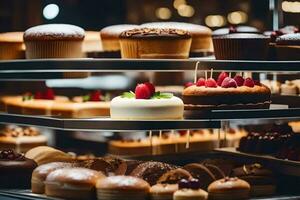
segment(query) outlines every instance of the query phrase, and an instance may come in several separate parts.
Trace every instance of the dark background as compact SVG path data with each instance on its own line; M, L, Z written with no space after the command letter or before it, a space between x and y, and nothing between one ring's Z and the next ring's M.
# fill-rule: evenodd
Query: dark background
M39 24L48 23L68 23L78 25L87 30L98 30L107 25L123 23L134 23L138 24L153 21L163 21L156 17L155 10L160 7L166 7L171 10L172 16L168 21L182 21L200 24L205 24L204 20L207 15L218 14L226 17L228 13L239 10L248 14L248 19L245 24L257 27L263 30L270 30L272 27L272 16L269 10L269 0L185 0L188 4L194 7L196 13L191 17L181 17L173 6L173 0L0 0L0 32L11 31L23 31L29 27ZM57 17L51 20L47 20L42 16L43 9L46 5L53 3L59 5L60 11ZM290 24L295 25L299 24L299 14L284 13L284 25ZM225 26L229 26L228 22ZM214 29L219 27L212 27Z

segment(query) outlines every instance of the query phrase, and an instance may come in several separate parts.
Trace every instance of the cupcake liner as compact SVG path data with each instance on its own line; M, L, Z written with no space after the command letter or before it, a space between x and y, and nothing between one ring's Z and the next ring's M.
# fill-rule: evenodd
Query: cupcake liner
M29 59L50 58L79 58L83 57L82 46L82 41L27 41L25 42L26 50L26 58Z
M123 190L107 189L97 189L97 199L100 200L146 200L148 195L147 195L145 191L127 190Z
M120 39L121 55L122 58L139 58L138 51L138 42L137 40L129 39Z
M157 38L159 39L139 40L138 45L138 53L140 58L162 58L181 59L185 59L189 57L189 55L191 44L191 39L161 39Z
M213 38L213 42L216 60L266 60L268 53L268 40L266 39L252 39L254 38L248 39L247 38L239 39Z
M110 38L102 38L102 43L103 51L119 51L120 49L120 47L119 38L114 38L116 39Z
M22 44L24 43L12 42L0 42L0 60L13 59L21 59L25 57L24 54L24 50L22 48Z

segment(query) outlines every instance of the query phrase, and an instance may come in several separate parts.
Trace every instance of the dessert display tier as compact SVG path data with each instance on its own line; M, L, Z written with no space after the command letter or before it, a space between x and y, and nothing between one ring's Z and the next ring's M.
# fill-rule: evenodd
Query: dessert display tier
M207 58L185 59L95 59L91 58L73 59L45 59L0 61L0 79L42 79L63 78L65 77L63 72L113 72L136 71L147 71L174 72L191 70L195 70L196 65L198 62L198 70L209 70L212 68L216 71L238 71L274 72L291 73L300 72L300 61L262 61L224 60L217 60L205 57Z
M248 124L256 124L257 119L285 121L286 120L299 120L300 108L285 108L275 106L274 108L272 105L270 109L240 110L212 110L201 114L195 119L161 120L119 120L108 118L71 119L53 117L22 115L4 113L0 113L0 121L3 123L11 123L25 125L41 126L55 129L72 130L83 130L88 131L101 130L122 131L145 130L143 131L152 130L180 130L208 128L220 128L222 121L234 121L243 119L247 120Z
M34 194L29 190L0 190L0 197L6 200L7 197L7 200L15 199L26 200L36 200L40 199L45 200L63 200L59 198L48 197L44 195ZM249 200L279 200L277 199L284 200L295 200L300 198L300 196L294 195L287 195L283 196L278 196L261 198L252 198Z
M236 148L230 147L226 148L224 148L216 149L215 151L232 157L236 159L242 159L249 160L257 162L262 163L266 166L270 167L274 170L280 173L293 176L300 176L300 162L296 161L287 160L279 159L273 156L269 155L259 155L250 153L246 153L242 152L236 150Z

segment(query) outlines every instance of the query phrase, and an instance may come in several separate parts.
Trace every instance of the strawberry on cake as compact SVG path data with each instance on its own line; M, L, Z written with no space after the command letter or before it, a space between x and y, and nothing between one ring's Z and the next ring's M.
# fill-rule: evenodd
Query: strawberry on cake
M138 84L135 89L135 93L133 92L126 92L119 96L114 98L111 102L110 114L112 119L127 119L131 120L138 119L183 119L183 114L184 106L182 101L180 98L176 97L171 93L166 93L156 92L154 85L148 82L149 83Z
M269 88L259 82L255 81L251 77L245 78L237 74L233 79L225 71L219 74L217 81L211 77L207 79L199 78L197 82L193 84L188 84L188 87L185 88L183 92L183 99L185 106L185 110L201 110L205 109L209 110L214 109L241 109L245 108L250 109L268 108L270 104L270 97L271 93Z

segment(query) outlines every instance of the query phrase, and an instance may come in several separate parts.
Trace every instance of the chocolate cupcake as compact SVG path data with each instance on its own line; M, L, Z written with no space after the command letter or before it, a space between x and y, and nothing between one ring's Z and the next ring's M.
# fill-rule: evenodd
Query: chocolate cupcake
M300 56L300 33L293 33L289 34L283 35L276 39L276 52L278 60L298 60Z
M120 38L121 54L122 58L162 58L181 59L188 58L192 40L190 34L186 31L178 29L170 29L148 28L141 28L137 29L133 29L128 31L121 32Z
M82 46L83 41L85 36L85 33L83 29L77 26L65 24L44 24L46 25L41 25L30 28L26 30L23 36L26 48L26 59L52 58L78 58L83 57Z
M232 34L222 35L213 37L213 42L215 54L217 60L267 60L268 51L269 37L265 36L261 34L239 33L234 33Z

